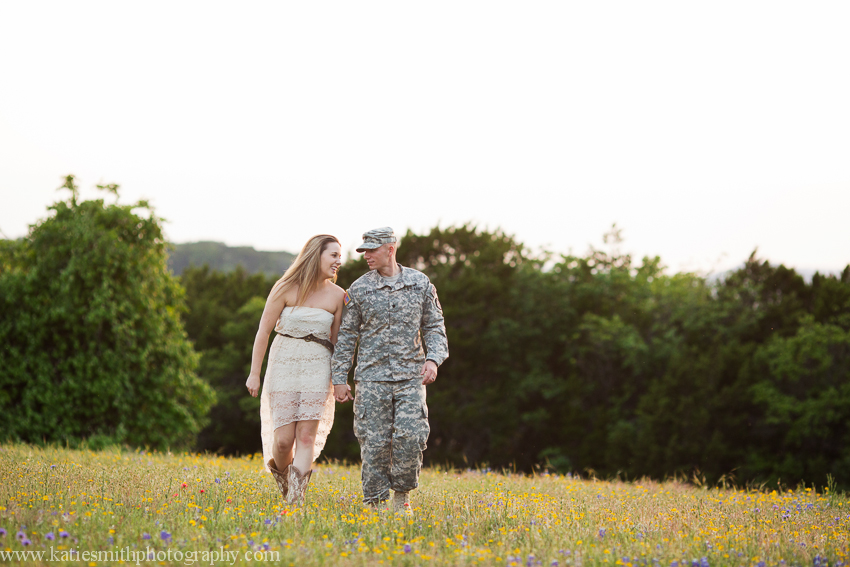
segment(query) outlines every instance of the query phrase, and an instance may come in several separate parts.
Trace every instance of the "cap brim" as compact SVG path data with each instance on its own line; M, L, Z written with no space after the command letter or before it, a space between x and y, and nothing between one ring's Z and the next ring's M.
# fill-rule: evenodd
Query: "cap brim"
M361 246L356 249L356 252L361 253L366 251L367 250L372 250L380 247L384 244L368 243L362 243Z

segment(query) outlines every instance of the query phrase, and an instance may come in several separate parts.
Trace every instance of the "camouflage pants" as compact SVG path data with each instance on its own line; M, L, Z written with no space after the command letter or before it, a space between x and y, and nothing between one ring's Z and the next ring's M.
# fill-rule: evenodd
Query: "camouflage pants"
M354 406L354 432L361 446L363 501L368 504L376 504L389 499L389 489L404 492L417 488L419 475L422 464L422 456L430 430L426 400L426 388L418 378L399 382L357 382Z

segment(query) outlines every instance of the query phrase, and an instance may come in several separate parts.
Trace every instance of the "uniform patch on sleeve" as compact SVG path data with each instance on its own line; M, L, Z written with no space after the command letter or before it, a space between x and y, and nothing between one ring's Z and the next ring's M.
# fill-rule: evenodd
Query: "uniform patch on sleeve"
M437 293L436 287L432 284L431 287L431 292L433 300L434 303L437 309L442 313L442 309Z
M351 300L351 298L348 292L349 291L345 291L344 298L344 306L348 306Z

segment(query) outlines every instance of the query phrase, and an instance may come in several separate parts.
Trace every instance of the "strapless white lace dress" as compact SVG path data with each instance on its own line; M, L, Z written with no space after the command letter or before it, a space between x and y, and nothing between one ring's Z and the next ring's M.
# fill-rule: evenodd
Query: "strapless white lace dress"
M275 429L293 422L307 420L320 420L314 447L314 460L319 456L333 423L335 404L331 379L331 352L323 345L297 338L284 337L278 334L272 343L261 395L261 433L265 463L273 458L272 451ZM285 307L275 327L276 332L298 337L310 335L329 340L334 316L322 308L302 307Z

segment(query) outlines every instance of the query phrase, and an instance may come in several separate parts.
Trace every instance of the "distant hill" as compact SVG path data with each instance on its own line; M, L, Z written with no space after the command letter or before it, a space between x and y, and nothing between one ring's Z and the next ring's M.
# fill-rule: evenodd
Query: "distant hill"
M204 241L191 243L173 244L173 249L169 257L168 266L174 274L179 275L188 267L192 265L199 267L207 264L211 269L224 272L233 271L240 265L250 274L261 273L271 276L281 276L297 255L282 251L276 252L256 250L252 247L231 247L219 242Z

